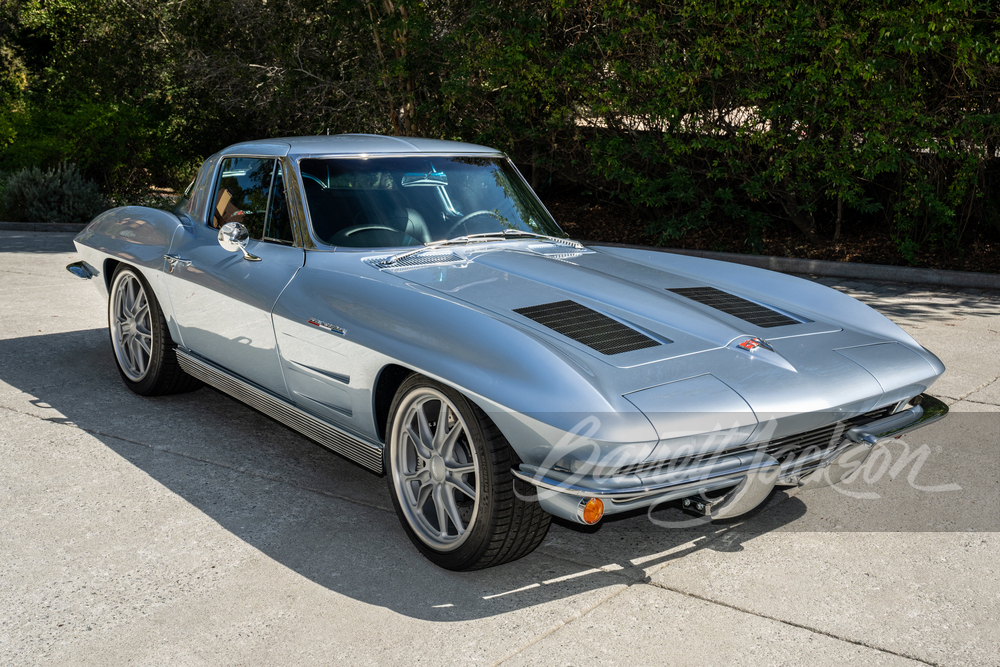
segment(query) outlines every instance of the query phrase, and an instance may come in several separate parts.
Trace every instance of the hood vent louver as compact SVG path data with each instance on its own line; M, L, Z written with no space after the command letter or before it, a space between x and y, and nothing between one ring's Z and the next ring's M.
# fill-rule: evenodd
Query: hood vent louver
M513 311L534 321L605 355L613 355L657 346L661 343L609 317L571 300L566 300L516 309Z
M771 328L801 323L798 321L771 309L735 295L710 287L693 287L689 288L667 288L667 290L733 316L762 328Z

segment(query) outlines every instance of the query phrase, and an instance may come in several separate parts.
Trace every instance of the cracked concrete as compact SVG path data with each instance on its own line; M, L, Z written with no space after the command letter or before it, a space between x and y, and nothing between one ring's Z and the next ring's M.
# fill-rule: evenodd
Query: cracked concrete
M442 572L420 557L399 528L382 480L209 388L174 398L140 399L121 386L108 346L104 305L91 285L64 272L72 258L71 234L0 232L0 580L0 660L5 664L503 664L782 664L989 665L1000 655L1000 448L1000 294L982 290L936 290L918 286L819 280L876 306L942 359L950 369L931 392L946 398L954 414L887 449L885 464L866 469L844 488L777 492L760 511L733 523L699 524L672 510L613 517L588 530L557 522L538 551L515 563L477 573Z

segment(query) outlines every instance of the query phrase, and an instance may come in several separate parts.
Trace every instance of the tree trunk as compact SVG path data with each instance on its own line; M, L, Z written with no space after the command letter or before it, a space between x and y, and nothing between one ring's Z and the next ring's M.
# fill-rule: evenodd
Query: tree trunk
M837 214L834 234L833 239L834 241L838 241L841 233L842 217L842 197L838 194L837 201Z
M540 170L538 164L538 151L537 146L532 148L531 178L531 182L530 184L533 191L538 192Z
M804 211L800 205L797 194L792 191L785 191L782 196L782 203L786 214L797 228L803 233L810 242L817 242L820 240L816 233L814 216L808 211Z

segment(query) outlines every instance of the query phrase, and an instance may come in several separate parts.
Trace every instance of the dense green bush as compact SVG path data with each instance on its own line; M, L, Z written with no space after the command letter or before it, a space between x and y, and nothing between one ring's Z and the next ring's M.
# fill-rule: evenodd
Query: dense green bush
M663 243L697 227L732 218L742 221L749 245L765 226L786 223L815 241L835 239L845 219L862 220L891 235L910 258L922 247L955 250L971 232L997 228L998 154L1000 147L1000 12L993 0L907 0L889 5L875 0L516 0L334 1L130 0L126 8L99 0L11 0L0 4L0 104L0 170L73 160L110 195L134 198L150 183L180 187L200 158L230 142L272 136L360 131L457 139L493 145L509 152L539 189L554 179L630 203L638 225L647 225Z
M151 182L180 185L202 152L185 137L185 129L197 115L197 108L171 80L178 65L175 33L169 24L173 4L141 0L124 8L101 0L10 0L0 3L0 62L19 76L0 77L0 169L12 170L35 166L48 169L62 162L72 162L108 194L130 196L144 191Z
M723 218L743 220L749 239L773 221L787 221L813 240L837 237L843 217L863 217L889 227L903 251L912 258L918 245L956 247L970 228L982 223L1000 194L987 172L1000 144L1000 16L994 3L977 0L896 3L891 9L876 0L843 0L789 3L784 0L673 1L508 3L471 12L464 36L470 48L455 48L445 87L451 116L440 126L459 126L463 136L483 136L546 170L557 168L632 204L663 241Z
M99 191L95 183L84 178L74 165L63 163L54 168L43 170L37 167L25 168L11 174L7 181L4 196L4 211L10 222L49 222L86 223L109 206Z

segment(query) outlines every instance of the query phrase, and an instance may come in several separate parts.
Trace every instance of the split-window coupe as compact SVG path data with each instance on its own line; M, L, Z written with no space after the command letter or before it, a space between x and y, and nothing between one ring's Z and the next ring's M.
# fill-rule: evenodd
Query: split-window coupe
M81 259L66 268L107 295L110 343L124 384L139 395L152 396L213 386L385 478L404 531L423 554L442 567L459 570L499 565L529 553L543 540L552 516L591 525L606 515L673 504L714 520L738 516L761 504L777 485L833 485L858 468L875 445L945 416L945 404L923 393L945 370L940 361L885 317L846 295L806 280L754 268L649 250L584 244L568 239L508 158L492 148L444 141L362 135L260 140L231 146L208 158L174 212L128 206L100 214L74 239Z

